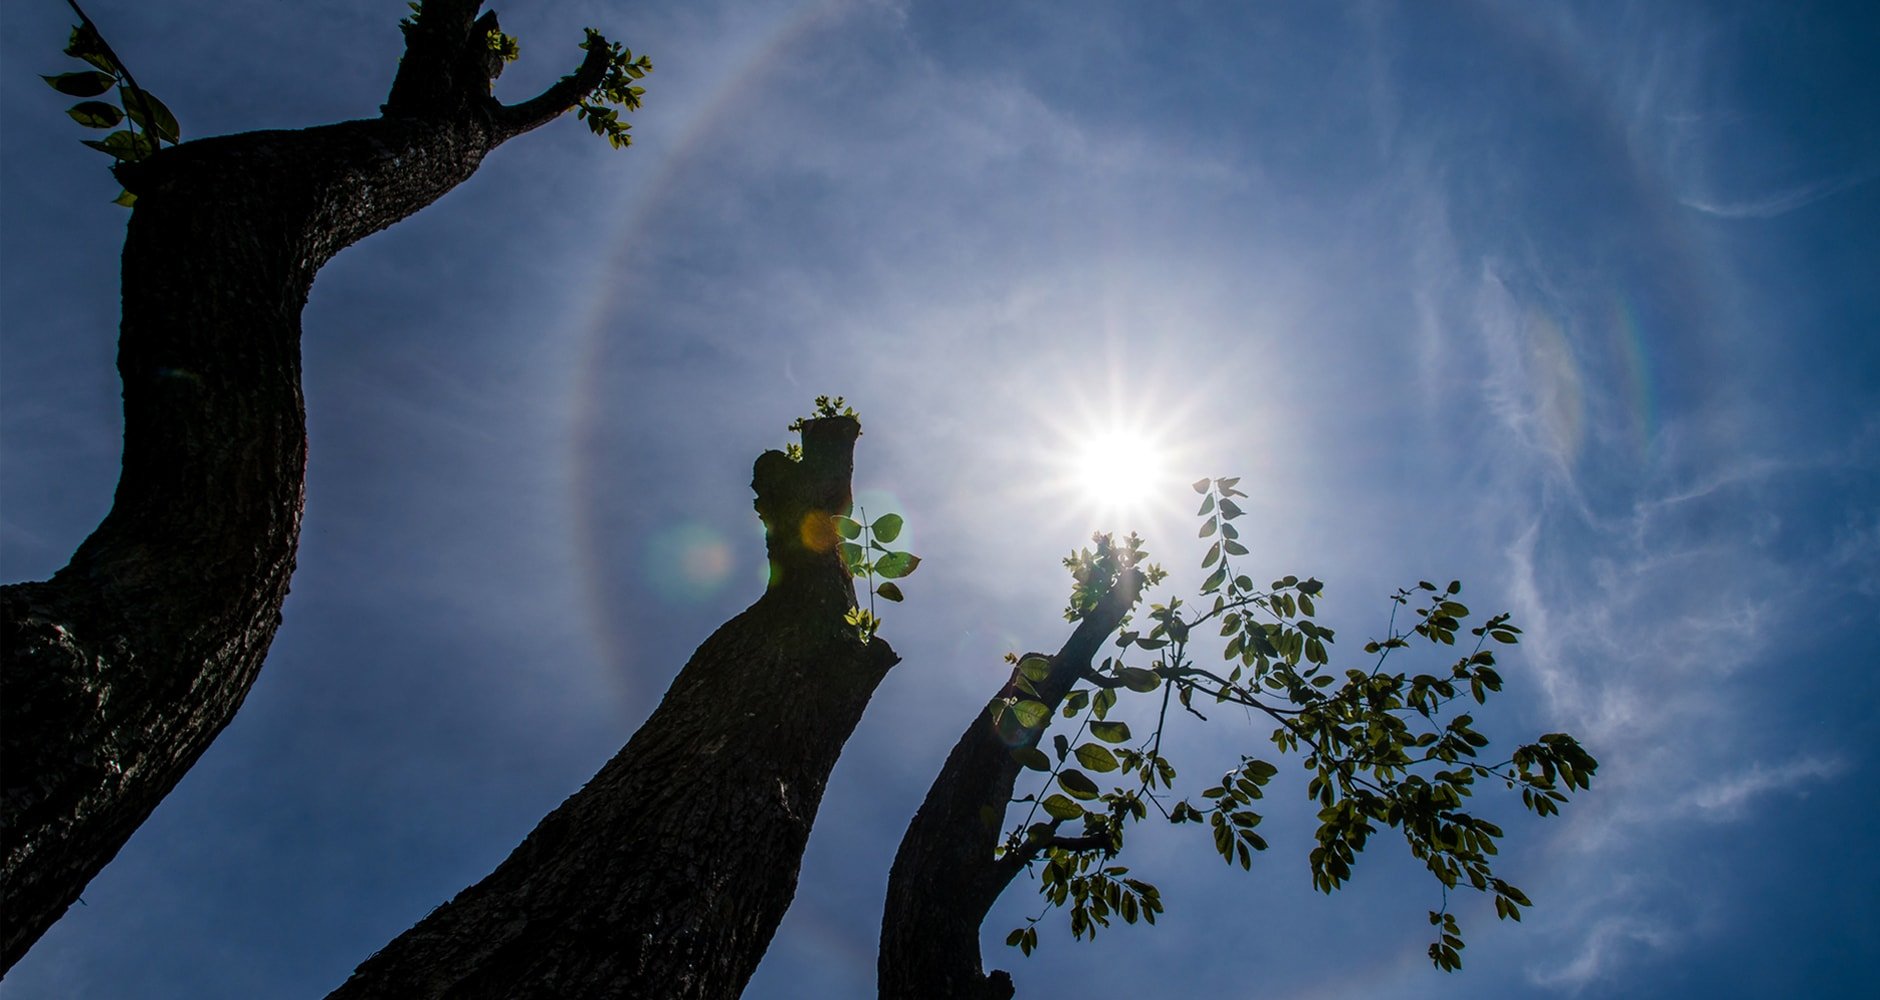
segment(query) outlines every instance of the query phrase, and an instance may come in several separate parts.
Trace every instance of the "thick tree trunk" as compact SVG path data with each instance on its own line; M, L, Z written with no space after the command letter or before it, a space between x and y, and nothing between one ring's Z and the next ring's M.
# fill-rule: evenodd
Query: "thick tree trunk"
M5 900L0 972L10 967L67 908L229 722L252 684L279 623L298 541L306 450L299 356L300 315L317 270L342 248L421 209L467 178L495 145L568 107L600 78L606 59L591 52L581 71L527 106L500 108L488 99L489 75L457 74L452 94L419 94L380 118L295 131L258 132L193 141L118 170L137 199L123 252L120 360L126 424L122 474L109 515L52 580L0 587L1 685L0 894ZM487 62L474 0L432 0L425 29L412 31L401 82L414 74L410 61Z
M1037 728L1003 731L981 710L958 740L904 836L890 872L878 960L878 994L885 1000L921 1000L942 997L964 1000L1006 1000L1015 994L1012 979L1005 971L984 972L980 949L980 928L993 903L1043 845L998 856L1003 822L1021 767L1010 751L1016 746L1037 746L1064 697L1090 672L1092 659L1134 604L1142 586L1142 574L1128 568L1108 595L1082 620L1056 656L1049 657L1049 676L1033 684L1037 700L1054 709ZM1017 669L996 698L1019 694Z
M768 535L772 584L754 605L721 627L696 651L651 717L585 787L552 812L498 868L367 960L329 1000L449 998L733 998L743 991L794 894L801 858L830 772L873 691L898 658L879 638L865 645L844 618L855 605L852 583L837 549L831 514L848 512L855 420L837 417L807 422L800 463L772 450L757 460L753 486Z

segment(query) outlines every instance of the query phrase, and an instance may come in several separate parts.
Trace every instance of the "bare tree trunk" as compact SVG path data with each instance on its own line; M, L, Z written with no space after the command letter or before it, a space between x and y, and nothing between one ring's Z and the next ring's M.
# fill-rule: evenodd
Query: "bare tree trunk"
M1141 574L1129 568L1093 611L1084 617L1056 656L1049 657L1049 676L1033 683L1036 699L1054 710L1036 728L1002 732L985 711L979 712L957 742L903 838L890 872L878 960L878 994L885 1000L918 1000L941 997L963 1000L1006 1000L1015 994L1011 977L1005 971L984 972L979 943L981 925L994 902L1020 871L1052 842L1037 841L999 857L1003 821L1021 766L1010 752L1016 746L1037 746L1064 698L1091 670L1092 659L1135 602L1143 581ZM1020 694L1017 669L996 698Z
M560 114L598 84L608 64L605 46L593 46L578 72L522 106L500 107L488 95L495 68L486 39L495 15L477 18L478 0L430 0L415 27L383 117L301 130L256 132L194 141L119 168L120 178L137 197L123 253L119 370L124 384L125 438L121 479L109 515L52 580L0 587L3 786L0 792L0 893L5 899L0 971L11 967L78 896L232 718L252 684L278 625L294 562L302 505L306 447L300 379L300 314L318 269L345 246L413 214L467 178L495 146Z
M367 960L329 1000L458 998L734 998L743 990L794 895L801 858L831 769L878 683L898 658L881 639L864 644L843 618L855 604L851 579L838 553L831 515L849 511L853 443L861 428L849 417L808 421L800 463L771 450L757 460L753 485L768 537L772 584L755 604L717 630L694 654L649 720L585 787L550 814L498 868Z

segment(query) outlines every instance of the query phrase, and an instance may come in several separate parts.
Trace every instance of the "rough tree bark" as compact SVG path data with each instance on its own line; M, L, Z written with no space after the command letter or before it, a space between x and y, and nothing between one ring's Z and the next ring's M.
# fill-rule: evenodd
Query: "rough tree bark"
M1143 584L1143 574L1132 568L1122 572L1113 588L1081 621L1056 655L1048 658L1050 673L1022 697L1042 702L1053 710L1037 728L1002 733L986 712L979 712L955 745L902 840L890 872L878 960L878 994L885 1000L921 1000L940 996L960 1000L1007 1000L1015 994L1012 978L1002 970L984 973L979 942L981 924L996 899L1025 866L1052 844L1082 845L1075 837L1038 840L999 856L1003 822L1021 766L1010 753L1015 746L1037 746L1061 703L1078 681L1092 676L1092 659L1136 602ZM1019 695L1017 669L996 697Z
M831 514L849 511L853 444L861 428L851 417L807 421L800 463L768 451L755 464L756 506L767 529L771 582L764 596L700 645L650 718L588 784L546 817L503 864L365 962L328 1000L447 998L734 998L743 990L794 894L801 858L831 769L877 685L898 658L879 638L864 645L844 616L856 605L852 582L839 554Z
M119 168L120 179L137 197L123 252L120 352L126 426L121 477L109 515L52 579L0 588L3 790L0 794L0 894L5 897L0 973L9 968L69 906L228 723L252 684L280 620L298 541L306 450L299 350L301 312L317 270L343 247L413 214L468 178L492 148L567 111L601 82L608 66L607 45L593 45L577 71L525 103L503 107L489 96L500 63L488 50L495 14L477 15L479 0L429 0L414 27L382 117L293 131L263 131L192 141Z

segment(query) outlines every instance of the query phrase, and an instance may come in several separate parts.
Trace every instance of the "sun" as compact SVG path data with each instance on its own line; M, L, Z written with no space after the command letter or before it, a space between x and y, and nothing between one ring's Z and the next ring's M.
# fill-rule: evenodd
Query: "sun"
M1166 465L1167 448L1146 431L1127 426L1110 426L1093 431L1073 443L1066 458L1068 484L1085 504L1106 515L1123 516L1142 513L1165 493L1169 474Z

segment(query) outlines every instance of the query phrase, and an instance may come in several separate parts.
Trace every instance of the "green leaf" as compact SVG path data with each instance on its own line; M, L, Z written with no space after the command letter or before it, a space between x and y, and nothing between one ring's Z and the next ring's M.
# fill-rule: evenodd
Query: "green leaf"
M1124 685L1133 691L1141 693L1153 692L1160 684L1161 678L1151 670L1126 666L1121 669L1121 675Z
M1106 748L1094 743L1086 743L1076 748L1076 757L1083 766L1099 773L1105 773L1116 770L1120 766L1114 755Z
M1210 479L1206 478L1202 478L1191 484L1195 492L1200 493L1206 493L1210 484Z
M871 526L873 532L876 539L885 543L893 542L899 535L904 525L904 519L897 514L889 513L875 520Z
M1043 800L1040 804L1046 813L1057 819L1066 820L1076 819L1084 814L1084 808L1062 794L1054 793Z
M85 98L99 96L108 92L116 83L116 78L107 73L92 71L81 71L42 77L50 87L69 96Z
M109 133L103 140L81 140L82 144L109 154L122 161L135 161L143 159L155 151L154 143L147 134L135 134L126 129Z
M127 190L123 190L117 198L113 199L112 203L128 208L133 207L136 201L136 196Z
M1105 718L1107 711L1116 703L1116 695L1113 689L1103 688L1097 691L1093 699L1093 711L1098 720Z
M859 544L852 542L842 542L839 546L839 551L845 563L849 568L852 574L859 574L861 565L866 562L866 549Z
M1014 760L1029 769L1045 772L1051 771L1051 761L1045 753L1035 747L1022 746L1012 749L1010 753Z
M1043 657L1031 656L1023 659L1018 663L1018 668L1021 675L1035 682L1044 680L1049 676L1051 668L1050 662Z
M832 516L838 534L845 539L853 540L859 538L862 532L862 525L852 518L840 514Z
M1075 798L1089 800L1097 798L1100 794L1100 790L1093 780L1079 770L1069 768L1059 773L1057 779L1058 785Z
M904 577L914 571L920 563L920 558L909 553L896 551L886 553L876 560L875 569L878 574L890 580Z
M117 107L106 102L96 101L82 101L68 109L67 114L81 125L91 128L113 128L123 120L123 114Z
M1127 742L1131 737L1128 725L1121 721L1101 721L1090 723L1090 731L1093 736L1108 743L1117 744Z
M134 91L126 87L120 87L120 100L126 112L134 123L164 140L175 143L180 141L180 127L175 117L161 101L146 91Z
M64 54L83 60L108 73L115 71L115 67L106 50L101 38L91 25L82 23L72 28Z
M897 584L891 582L884 582L877 587L875 592L884 599L895 602L902 602L905 598Z
M1020 701L1012 708L1021 725L1029 729L1038 727L1051 717L1051 709L1043 703L1029 699Z
M1054 747L1058 761L1063 761L1069 753L1069 741L1062 733L1054 735L1053 740Z

